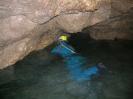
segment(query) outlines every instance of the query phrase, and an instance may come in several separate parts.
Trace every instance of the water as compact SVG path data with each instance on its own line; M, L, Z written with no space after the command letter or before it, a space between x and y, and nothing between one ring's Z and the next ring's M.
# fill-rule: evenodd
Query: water
M18 62L14 65L4 70L0 70L0 99L132 99L133 94L132 96L133 72L133 41L101 41L97 42L97 41L87 43L84 47L83 44L79 45L80 46L75 45L76 48L77 46L77 51L85 57L88 58L88 64L86 68L100 62L103 62L106 66L108 68L107 72L103 75L99 77L94 77L91 81L79 82L74 81L70 79L70 76L68 71L65 67L64 61L59 57L52 56L49 52L49 48L45 49L35 52L32 53L22 60Z
M92 66L84 70L82 68L86 65L88 65L87 60L89 59L87 59L78 53L76 53L74 49L68 44L66 43L68 42L60 41L59 45L58 43L57 46L53 48L51 52L52 54L61 56L63 58L65 65L65 66L68 70L71 75L72 80L79 81L81 82L82 80L82 82L86 80L90 80L92 76L97 75L98 75L98 72L100 72L100 69L98 69L98 66Z

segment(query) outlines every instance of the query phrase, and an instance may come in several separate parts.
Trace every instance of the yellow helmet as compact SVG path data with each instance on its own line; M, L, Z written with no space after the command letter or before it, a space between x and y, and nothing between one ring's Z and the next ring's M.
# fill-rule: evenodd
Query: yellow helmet
M61 37L60 35L59 40L66 41L68 40L68 37L65 35L62 36Z

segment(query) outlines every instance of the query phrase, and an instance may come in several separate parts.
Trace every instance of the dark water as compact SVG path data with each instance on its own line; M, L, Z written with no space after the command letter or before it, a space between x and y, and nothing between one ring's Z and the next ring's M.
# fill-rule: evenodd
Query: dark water
M81 82L72 81L70 78L69 72L68 71L65 67L64 62L61 58L51 55L49 51L51 49L45 49L35 52L34 52L29 55L24 59L23 60L16 63L15 65L8 68L0 71L0 99L133 99L133 41L92 41L85 44L80 42L79 46L76 46L78 45L73 43L73 44L79 53L85 57L88 58L88 67L97 63L102 62L106 65L107 69L107 72L103 75L97 78L93 78L91 81Z

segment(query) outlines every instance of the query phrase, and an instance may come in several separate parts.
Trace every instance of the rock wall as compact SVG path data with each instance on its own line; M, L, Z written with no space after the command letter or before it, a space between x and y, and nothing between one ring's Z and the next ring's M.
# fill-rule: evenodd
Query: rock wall
M128 10L130 11L124 13L118 17L116 17L114 16L109 19L99 23L95 25L90 27L83 30L85 34L86 33L89 33L92 38L98 40L117 40L115 39L120 40L118 39L125 40L133 40L133 18L132 20L133 16L133 9Z
M78 32L83 30L81 29L88 27L89 30L92 37L96 39L100 38L104 38L111 39L115 37L110 33L105 33L110 31L105 30L104 32L98 30L98 28L103 29L101 30L108 29L112 29L109 24L112 22L113 26L113 27L117 27L121 28L127 25L128 23L132 24L132 18L131 18L132 14L130 12L130 15L128 13L131 9L133 6L133 1L131 0L97 0L0 0L0 69L2 69L8 66L13 64L17 61L21 59L29 53L34 50L36 50L45 47L54 41L60 35L62 30L68 32L73 33ZM126 23L122 22L123 26L121 27L121 20L119 20L117 22L113 21L114 22L110 21L117 17L121 17L125 12L127 16L131 16L130 19L126 19L130 17L128 17L123 18L122 20L126 20ZM116 32L118 31L112 33L119 35L117 36L121 35L122 29L120 33ZM125 38L127 39L132 36L132 32ZM103 36L107 34L109 35L107 36ZM126 28L127 30L130 28ZM125 36L121 37L124 38ZM105 27L107 28L102 28ZM132 28L131 26L130 29ZM129 32L124 32L127 33Z

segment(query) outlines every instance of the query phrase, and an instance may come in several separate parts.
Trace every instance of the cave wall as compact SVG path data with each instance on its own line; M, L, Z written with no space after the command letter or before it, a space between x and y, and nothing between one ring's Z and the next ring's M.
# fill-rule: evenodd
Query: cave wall
M132 39L132 18L133 14L132 13L133 1L131 0L95 0L1 0L0 3L0 69L2 69L8 66L13 64L17 61L21 59L32 51L35 50L43 48L47 46L51 43L56 40L59 35L61 35L61 30L72 33L83 31L82 30L87 27L85 31L86 33L90 33L91 37L95 39L113 39L117 38L124 39Z
M95 26L91 26L83 30L85 34L86 33L89 33L92 38L96 40L120 40L118 39L123 40L133 40L133 18L132 20L133 16L133 9L129 9L131 10L128 10L128 12L125 12L118 16L113 16L109 18L109 19L94 25Z

